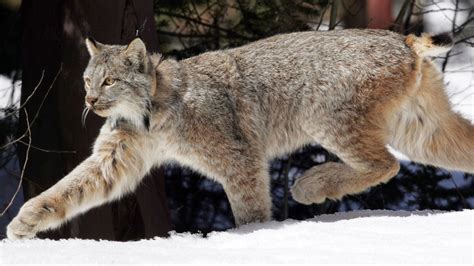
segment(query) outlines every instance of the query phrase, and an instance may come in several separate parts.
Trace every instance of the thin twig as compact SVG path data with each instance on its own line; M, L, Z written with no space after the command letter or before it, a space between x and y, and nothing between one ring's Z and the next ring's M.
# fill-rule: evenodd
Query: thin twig
M338 12L338 8L340 0L333 0L332 3L330 16L329 29L330 30L334 30L336 25L337 16Z
M329 7L329 5L325 5L321 13L320 18L320 19L316 28L316 31L320 31L319 30L323 22L324 18L324 16Z
M34 124L45 101L50 92L58 77L62 70L62 68L63 64L61 63L60 67L57 73L50 86L46 92L44 97L43 98L33 119L31 122L31 126L32 125ZM9 146L17 142L18 142L27 135L27 131L25 131L21 136L14 140L8 143L7 143L1 147L0 146L0 150L4 149L4 148Z
M451 176L450 178L455 187L456 191L458 194L463 204L464 208L469 208L462 193L459 189L459 188L452 175Z
M45 70L43 70L39 81L35 87L32 92L27 98L23 104L22 103L18 109L18 111L25 107L29 100L30 100L37 90L42 82L44 77ZM13 112L7 115L2 118L3 119L7 118L17 112ZM15 89L14 87L13 90Z
M28 113L26 109L24 109L27 126L28 136L29 141L28 139L29 144L27 148L25 159L22 169L18 185L16 190L10 201L0 215L1 218L7 211L10 208L14 201L22 186L22 183L27 164L29 156L30 149L32 140L31 133L31 129L29 121Z
M283 183L284 188L283 203L283 220L284 220L288 219L289 209L288 203L289 201L289 170L292 162L292 158L291 155L290 155L284 167L283 174L283 179L284 185Z
M440 12L445 11L468 11L472 9L470 8L461 8L457 10L452 8L439 8L441 9L425 10L426 11L413 12L410 14L415 15L424 15L424 14Z
M183 19L186 21L191 22L210 28L225 32L230 37L235 37L246 40L251 40L247 37L239 34L229 29L223 28L215 24L210 24L191 17L185 16L187 15L178 14L166 11L162 11L161 14L166 16L178 18Z
M411 19L413 15L413 12L415 1L411 1L410 6L409 4L408 14L405 19L404 25L403 27L403 31L406 32L408 31L410 25Z
M394 22L392 28L393 31L397 32L401 32L403 24L403 20L405 17L408 11L410 5L410 1L411 2L415 0L405 0L397 17ZM412 14L407 14L410 15Z
M455 5L455 9L452 22L452 32L454 33L456 30L456 22L458 11L457 12L459 5L459 0L456 0ZM442 65L442 71L444 72L448 63L449 59L451 55L451 51L453 50L449 50L446 55L445 59Z
M32 148L41 151L49 153L76 153L76 151L59 150L51 150L38 147L27 143L21 140L18 141L18 142L25 145L30 145L31 147Z

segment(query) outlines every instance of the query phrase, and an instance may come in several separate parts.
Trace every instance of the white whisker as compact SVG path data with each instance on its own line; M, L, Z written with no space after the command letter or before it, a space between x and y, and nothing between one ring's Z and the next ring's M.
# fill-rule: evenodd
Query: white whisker
M81 121L82 123L82 125L85 129L85 122L88 114L90 110L88 107L85 107L82 113L82 117Z

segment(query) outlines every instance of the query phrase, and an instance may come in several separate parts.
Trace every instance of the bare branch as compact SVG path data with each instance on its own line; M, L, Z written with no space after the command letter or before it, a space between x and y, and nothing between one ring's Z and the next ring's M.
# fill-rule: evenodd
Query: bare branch
M23 109L25 113L25 115L27 126L28 138L28 142L25 159L22 169L18 185L16 190L10 201L5 208L0 214L1 218L7 211L10 208L14 201L22 186L22 183L24 175L28 161L31 144L32 140L31 133L31 129L27 110Z
M332 0L331 12L330 15L329 30L333 30L335 29L337 17L339 4L340 4L340 0Z
M45 96L44 96L32 121L31 120L31 125L33 125L36 120L45 101L50 92L58 77L62 70L63 64L61 63L60 67L47 91L46 90ZM17 142L18 142L27 135L28 132L26 130L21 136L14 140L0 147L0 150L4 149L4 148L9 146Z
M25 145L29 145L32 148L41 151L49 153L72 153L72 154L76 153L76 151L58 150L53 150L41 148L25 142L21 140L18 141L18 142Z
M8 117L12 116L12 115L20 110L25 107L28 102L36 92L37 90L40 86L43 80L45 71L43 69L40 79L30 95L27 98L23 104L14 112L10 113L1 119L9 118Z
M405 0L403 3L401 8L394 22L393 23L392 27L391 27L393 31L397 32L401 32L402 31L404 18L408 15L408 16L412 16L411 15L409 12L410 4L415 0Z
M453 34L455 32L457 27L456 25L456 21L458 13L459 4L459 0L456 0L455 4L455 8L454 17L452 21L452 30ZM449 59L451 55L452 50L451 50L447 52L445 59L442 65L442 71L444 72L448 63Z

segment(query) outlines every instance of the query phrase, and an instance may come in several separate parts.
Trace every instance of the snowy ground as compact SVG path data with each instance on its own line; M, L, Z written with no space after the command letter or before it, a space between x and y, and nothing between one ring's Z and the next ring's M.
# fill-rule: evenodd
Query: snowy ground
M427 264L432 263L450 265L456 263L473 264L473 226L474 210L466 210L461 212L447 212L361 211L320 216L306 221L271 222L263 224L255 224L224 232L214 232L207 238L190 234L175 234L168 238L160 238L135 242L118 242L83 240L55 241L48 240L4 241L0 242L0 265L15 263L57 263L61 264L84 263L154 263L200 263L205 264L216 263L220 264L245 263L322 263L418 263Z

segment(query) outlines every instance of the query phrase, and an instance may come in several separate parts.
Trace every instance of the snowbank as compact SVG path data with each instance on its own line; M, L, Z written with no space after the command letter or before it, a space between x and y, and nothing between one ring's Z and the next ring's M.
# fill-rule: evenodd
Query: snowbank
M271 222L263 224L253 224L225 232L217 232L210 234L208 238L190 234L174 234L170 237L132 242L121 242L78 240L53 241L49 240L0 241L0 264L15 263L58 263L62 264L79 263L201 263L205 264L214 263L359 263L438 263L448 265L456 263L472 264L473 240L473 222L474 210L466 210L461 212L449 212L445 213L426 211L409 212L399 211L361 211L320 216L310 220L300 221Z

